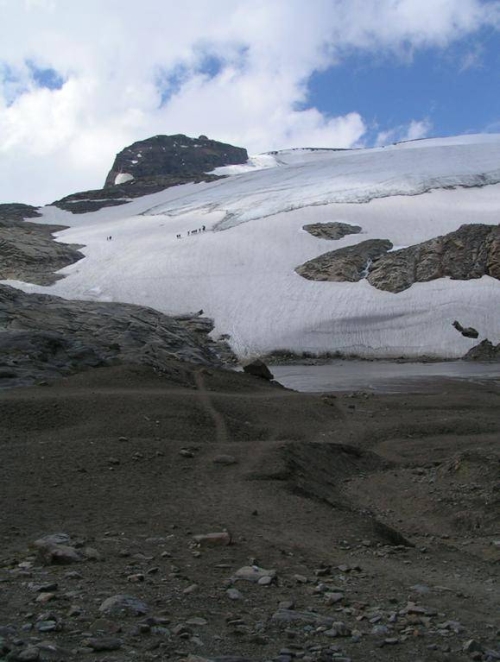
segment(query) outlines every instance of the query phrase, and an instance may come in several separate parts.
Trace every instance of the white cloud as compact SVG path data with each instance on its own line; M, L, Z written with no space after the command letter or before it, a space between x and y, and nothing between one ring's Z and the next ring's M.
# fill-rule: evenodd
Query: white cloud
M159 133L203 134L247 147L252 152L298 145L351 146L359 143L367 127L356 110L341 117L329 117L307 106L307 86L310 75L342 61L344 52L359 49L400 56L420 47L445 45L486 25L499 25L500 2L475 0L308 0L245 0L185 0L182 6L172 0L86 0L85 4L60 0L1 0L3 33L0 45L0 70L10 71L0 89L0 156L5 174L0 181L0 200L47 202L72 191L101 186L116 152L131 142ZM52 68L66 81L60 89L53 90L36 87L28 61L40 68ZM425 122L415 122L406 129L409 136L420 136L430 129ZM182 71L169 93L157 84L166 79ZM206 65L210 60L221 63L214 76L207 73Z
M398 142L416 140L428 137L432 130L432 123L427 119L421 120L413 120L408 124L395 127L389 130L378 133L375 142L376 146L382 146Z

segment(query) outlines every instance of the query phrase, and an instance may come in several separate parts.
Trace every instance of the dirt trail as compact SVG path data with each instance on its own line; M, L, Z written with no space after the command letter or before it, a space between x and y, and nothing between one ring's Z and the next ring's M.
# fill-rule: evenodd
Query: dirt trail
M219 443L226 443L228 439L228 430L223 416L213 405L209 393L206 388L202 369L194 372L194 378L200 399L203 406L212 419L215 425L216 435L216 441Z

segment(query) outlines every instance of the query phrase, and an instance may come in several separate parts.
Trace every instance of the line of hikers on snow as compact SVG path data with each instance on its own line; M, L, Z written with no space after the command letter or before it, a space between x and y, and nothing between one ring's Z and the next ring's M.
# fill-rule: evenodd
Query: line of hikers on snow
M199 233L204 232L206 231L206 227L204 224L202 227L194 230L188 231L187 232L187 236L193 235ZM182 234L177 234L176 237L177 239L181 239L182 238Z

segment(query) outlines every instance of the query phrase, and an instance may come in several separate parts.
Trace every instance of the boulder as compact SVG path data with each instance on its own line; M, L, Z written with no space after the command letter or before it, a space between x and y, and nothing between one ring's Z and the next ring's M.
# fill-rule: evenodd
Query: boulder
M472 361L500 361L500 343L495 346L487 338L480 343L472 348L463 356L463 360Z
M303 229L315 237L328 240L338 240L348 235L361 233L362 229L360 226L356 226L340 222L330 222L326 223L322 223L308 224L303 226Z
M251 375L268 380L269 381L274 379L274 376L264 362L258 359L244 366L243 367L244 372Z
M473 338L478 338L479 334L477 330L471 327L466 327L464 328L459 322L455 320L452 325L455 329L461 333L464 337Z

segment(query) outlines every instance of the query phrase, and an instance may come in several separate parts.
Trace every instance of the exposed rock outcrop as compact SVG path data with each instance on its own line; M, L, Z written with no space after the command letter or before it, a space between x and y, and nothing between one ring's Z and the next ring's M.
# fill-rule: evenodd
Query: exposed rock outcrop
M304 225L303 228L312 235L318 238L330 240L338 240L350 234L357 234L362 231L362 227L339 222L329 222L327 223L319 223Z
M203 135L198 138L191 138L181 134L169 136L159 135L134 143L123 150L118 154L105 182L105 188L145 177L201 175L217 167L244 163L249 159L246 149L241 148L209 139Z
M500 343L495 346L492 342L486 339L471 349L464 355L463 359L470 361L500 361Z
M467 224L450 233L413 246L386 254L370 267L367 279L374 287L396 293L403 291L416 282L425 282L446 276L456 280L466 280L479 278L485 275L500 279L500 226L495 226L480 224Z
M465 337L472 338L478 338L479 334L477 330L472 327L463 327L459 322L455 320L452 325L455 329Z
M130 304L71 301L48 295L28 294L0 284L0 387L24 385L52 377L71 374L88 368L123 363L145 364L164 370L172 358L209 366L221 366L214 342L205 334L189 330L185 321L173 318L151 309Z
M295 271L300 275L309 280L324 281L356 282L363 278L373 261L379 258L392 248L392 244L389 240L373 239L323 254L297 267Z
M217 176L208 174L193 174L189 175L166 175L129 180L121 184L101 189L80 192L72 194L52 203L53 205L76 214L96 211L104 207L117 206L125 204L136 198L155 193L174 186L189 183L210 182L221 178Z
M54 240L52 233L66 229L62 226L44 225L24 221L23 218L34 218L40 216L36 208L27 205L17 204L0 205L0 280L18 280L30 282L42 285L50 285L64 276L53 273L79 260L85 256L78 250L82 246L59 243Z

